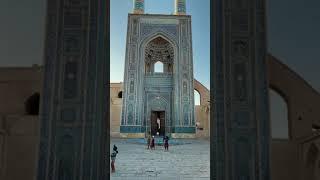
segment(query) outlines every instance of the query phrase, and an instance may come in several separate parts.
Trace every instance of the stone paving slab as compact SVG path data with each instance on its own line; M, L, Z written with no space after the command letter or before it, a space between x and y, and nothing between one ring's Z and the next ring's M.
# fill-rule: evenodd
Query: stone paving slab
M189 140L183 140L184 142L179 145L169 146L169 151L164 151L163 146L157 146L155 150L148 150L144 144L130 143L130 141L122 139L111 139L111 151L114 143L118 148L119 153L117 156L115 165L116 167L116 172L111 174L111 180L177 180L210 180L210 145L208 140L191 140L187 142Z

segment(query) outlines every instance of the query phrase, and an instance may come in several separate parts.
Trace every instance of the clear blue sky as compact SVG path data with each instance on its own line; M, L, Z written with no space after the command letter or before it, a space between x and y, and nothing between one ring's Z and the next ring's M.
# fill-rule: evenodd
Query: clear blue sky
M194 77L209 89L210 87L210 4L210 0L186 0L187 15L191 15L192 21L193 58L194 68ZM111 16L110 19L110 82L122 82L123 80L125 56L126 36L127 30L128 13L132 13L133 4L133 0L110 0L110 11ZM172 14L174 11L174 0L145 0L145 13L150 14Z

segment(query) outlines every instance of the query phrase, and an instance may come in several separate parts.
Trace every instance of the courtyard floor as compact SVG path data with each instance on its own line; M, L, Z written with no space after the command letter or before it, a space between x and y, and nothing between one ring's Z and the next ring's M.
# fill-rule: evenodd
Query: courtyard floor
M210 180L210 145L209 140L172 140L175 141L181 141L181 143L176 143L173 145L169 146L169 151L164 151L163 146L156 146L156 150L151 150L147 149L145 144L139 140L115 139L111 139L110 149L112 150L114 143L118 148L119 152L117 156L115 165L116 167L116 172L111 174L111 180L193 180Z

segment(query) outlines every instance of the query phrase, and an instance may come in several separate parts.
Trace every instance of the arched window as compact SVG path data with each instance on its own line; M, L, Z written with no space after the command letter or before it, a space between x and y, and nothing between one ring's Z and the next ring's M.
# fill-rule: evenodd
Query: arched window
M164 71L164 67L162 66L164 66L162 62L158 61L154 64L154 72L159 73L163 73Z
M118 94L118 98L122 98L122 92L121 90Z
M25 102L25 111L27 115L39 115L39 109L40 99L40 95L39 93L35 93L29 97Z
M196 90L194 90L194 101L195 105L200 105L200 98L201 100L200 93Z
M270 109L271 115L270 113L271 126L271 130L272 138L283 139L288 139L289 137L288 118L288 111L287 104L285 100L280 94L275 91L271 89L269 90L270 100Z

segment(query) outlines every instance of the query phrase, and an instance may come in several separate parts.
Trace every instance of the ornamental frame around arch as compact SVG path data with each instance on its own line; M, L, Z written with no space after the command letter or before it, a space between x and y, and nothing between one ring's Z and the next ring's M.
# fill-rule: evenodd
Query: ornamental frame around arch
M167 33L160 30L158 30L146 36L142 39L139 39L139 50L137 59L139 59L138 65L140 68L139 67L138 78L139 76L138 81L137 83L141 86L138 87L143 88L144 86L144 78L140 78L145 75L145 49L149 42L150 42L156 38L160 37L169 42L170 44L173 48L174 54L172 66L172 72L173 82L174 84L176 80L175 76L178 71L176 64L178 64L178 60L179 56L178 51L178 44L175 39L170 35ZM139 92L138 97L142 98L144 94L144 88L137 92ZM141 114L140 118L144 118L143 114L145 114L145 109L143 108L141 109L140 110ZM141 107L145 107L145 102L140 99L142 104L141 103ZM173 89L172 93L177 93L175 89ZM172 116L170 120L171 122L173 117ZM172 102L172 107L174 103L175 102Z
M159 95L159 99L156 99L154 98L148 102L147 111L147 113L145 119L146 122L145 123L146 127L145 125L146 132L150 132L149 131L151 127L150 119L151 115L151 111L154 110L161 110L166 112L165 116L166 132L167 133L171 133L170 127L171 129L172 125L172 122L171 111L170 102L166 100L163 96ZM159 109L155 109L155 102L159 102L161 105ZM171 118L169 118L170 116Z
M140 59L139 63L139 67L142 67L143 72L145 72L145 53L144 53L147 46L151 41L159 37L163 38L165 40L172 46L174 51L174 55L173 60L174 58L173 65L173 73L177 71L174 71L176 67L175 64L177 63L178 57L178 44L175 39L175 38L170 35L164 31L158 30L146 36L142 39L139 40L138 44L140 44L139 48L138 59Z

